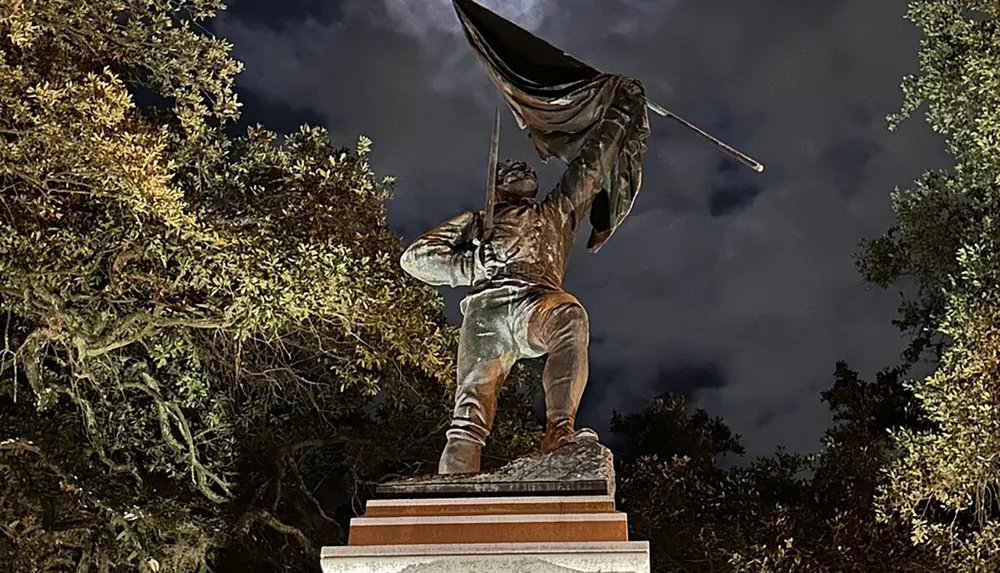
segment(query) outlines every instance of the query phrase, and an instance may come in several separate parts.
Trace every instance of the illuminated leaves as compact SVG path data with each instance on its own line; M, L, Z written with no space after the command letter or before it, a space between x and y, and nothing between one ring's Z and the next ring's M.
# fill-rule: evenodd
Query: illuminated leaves
M938 370L928 378L909 382L909 387L934 428L925 431L901 430L892 435L899 454L887 472L888 481L879 498L879 514L887 521L899 515L911 525L913 542L937 550L946 568L957 571L990 571L1000 569L1000 439L1000 415L997 397L1000 390L1000 222L1000 4L986 0L914 0L906 16L924 32L919 53L921 72L904 80L902 114L889 118L893 126L925 104L929 126L944 137L955 162L953 170L928 174L911 189L893 194L893 203L900 222L890 233L866 245L859 265L867 279L885 286L903 278L915 280L919 291L901 307L900 325L915 336L908 360L913 363L928 349L931 358L940 360Z
M361 137L355 150L332 145L325 129L307 127L285 138L256 127L237 140L225 137L225 123L239 114L232 79L242 66L230 57L230 44L209 35L199 23L223 8L217 0L21 0L0 6L0 319L4 344L0 358L0 440L30 439L33 451L0 451L0 514L29 523L45 510L70 527L18 530L17 570L29 571L75 564L198 572L219 549L270 536L280 545L288 531L336 539L336 527L312 495L324 483L348 483L326 496L349 508L360 480L381 478L380 471L436 456L438 431L448 415L446 384L453 378L454 329L445 324L439 297L398 269L399 239L386 225L385 204L392 180L375 178L367 159L373 142ZM297 444L312 440L311 465L302 462ZM161 103L140 109L134 103L140 90ZM527 424L519 419L501 427L513 435ZM315 557L293 554L286 559L315 565ZM402 420L385 423L386 411Z

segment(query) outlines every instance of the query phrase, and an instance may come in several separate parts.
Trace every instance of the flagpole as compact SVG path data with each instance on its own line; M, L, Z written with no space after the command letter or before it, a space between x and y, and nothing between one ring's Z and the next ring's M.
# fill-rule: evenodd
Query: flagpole
M666 109L653 101L646 99L646 104L649 109L662 116L676 121L708 140L712 142L721 149L738 159L758 173L763 172L765 166L742 152L734 148L681 117Z

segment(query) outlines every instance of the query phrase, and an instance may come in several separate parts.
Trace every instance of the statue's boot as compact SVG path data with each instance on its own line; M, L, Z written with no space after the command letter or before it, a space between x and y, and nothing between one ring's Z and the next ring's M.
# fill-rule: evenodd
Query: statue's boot
M440 458L438 469L438 474L465 474L478 473L480 469L481 451L482 447L479 443L459 438L449 438Z
M568 444L583 441L598 441L598 435L593 429L587 428L582 428L578 430L574 430L572 426L566 423L548 426L541 443L541 451L544 453L551 453Z

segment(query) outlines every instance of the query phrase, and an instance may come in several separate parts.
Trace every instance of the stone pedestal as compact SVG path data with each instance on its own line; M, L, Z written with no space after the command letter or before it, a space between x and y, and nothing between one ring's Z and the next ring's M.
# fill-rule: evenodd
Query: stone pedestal
M401 546L384 546L377 549L353 546L322 549L322 573L475 573L479 572L500 573L632 573L649 571L649 556L647 542L620 542L616 543L572 543L478 544L466 545L456 544Z
M470 476L430 476L393 482L379 487L375 498L367 503L365 515L352 520L347 547L324 547L321 560L323 573L442 573L484 571L492 573L560 573L564 572L649 573L648 543L628 541L627 516L615 510L613 465L610 452L593 439L571 444L550 455L537 454L515 461L495 472Z

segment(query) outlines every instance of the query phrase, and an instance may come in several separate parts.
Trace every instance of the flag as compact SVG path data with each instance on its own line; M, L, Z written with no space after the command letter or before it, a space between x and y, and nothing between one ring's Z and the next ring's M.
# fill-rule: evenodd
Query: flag
M545 159L556 157L568 163L576 156L614 98L622 76L603 73L471 0L453 0L457 14L476 57L505 99L521 128L527 131L541 157ZM644 132L636 141L625 142L611 173L607 174L603 189L592 205L590 219L593 229L586 248L594 253L603 245L631 210L641 185L641 163L646 148Z

